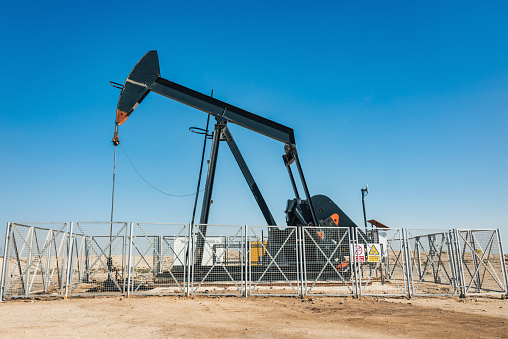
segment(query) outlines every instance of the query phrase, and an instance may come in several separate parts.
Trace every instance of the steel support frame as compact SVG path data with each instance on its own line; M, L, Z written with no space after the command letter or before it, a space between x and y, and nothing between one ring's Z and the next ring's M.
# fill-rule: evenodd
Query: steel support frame
M229 130L225 125L222 131L224 137L249 187L266 221L267 225L271 226L275 226L276 224L275 220L272 215L251 173Z
M267 225L275 226L276 222L261 193L232 135L227 126L227 121L220 118L216 118L217 122L214 129L209 163L200 219L200 230L197 241L196 248L196 262L200 264L204 248L204 237L206 237L206 228L208 223L214 182L220 141L224 139L227 143L249 187L265 219Z
M218 120L214 129L207 176L203 198L202 207L200 218L199 233L198 231L195 258L195 264L199 266L202 260L207 230L210 208L212 201L212 194L216 169L217 159L222 131L225 126L225 121L220 121Z

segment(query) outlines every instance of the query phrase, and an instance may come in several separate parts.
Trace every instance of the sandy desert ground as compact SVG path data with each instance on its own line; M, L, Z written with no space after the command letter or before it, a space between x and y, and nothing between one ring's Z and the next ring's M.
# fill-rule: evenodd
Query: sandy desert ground
M0 336L9 338L20 337L144 337L167 338L200 337L255 337L272 338L287 337L298 338L351 336L357 338L402 337L401 338L508 338L508 302L498 296L490 298L420 298L411 300L392 298L365 298L359 299L332 297L307 299L274 297L251 297L247 298L227 297L108 297L61 299L20 300L0 303Z

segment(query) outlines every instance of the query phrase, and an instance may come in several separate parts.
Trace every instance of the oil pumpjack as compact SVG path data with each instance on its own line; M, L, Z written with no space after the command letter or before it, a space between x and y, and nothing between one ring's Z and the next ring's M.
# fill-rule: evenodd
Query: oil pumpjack
M123 124L150 92L156 93L200 110L214 117L216 122L213 130L211 149L199 223L199 230L194 255L194 266L198 268L202 265L203 255L211 202L220 141L226 141L258 205L267 225L276 226L276 223L228 127L230 122L284 143L283 161L288 173L295 197L287 201L285 212L287 226L316 226L315 234L306 234L318 240L328 239L335 242L342 237L345 229L352 230L358 226L326 195L310 195L299 159L293 129L225 102L160 77L159 59L157 51L153 50L146 53L132 70L121 88L116 114L115 135L112 142L118 144L118 126ZM276 253L282 245L277 239L284 239L286 230L273 227L269 229L267 244L269 252ZM347 266L345 257L349 250L347 246L338 250L336 261L342 264L341 269ZM292 164L296 166L305 197L302 199L297 187L291 166ZM305 252L307 262L313 262L322 260L315 250L308 248ZM262 260L259 266L263 266Z

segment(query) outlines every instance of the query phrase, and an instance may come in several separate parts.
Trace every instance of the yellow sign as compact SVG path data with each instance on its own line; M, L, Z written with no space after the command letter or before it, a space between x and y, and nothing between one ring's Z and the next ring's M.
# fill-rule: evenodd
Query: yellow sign
M254 265L260 265L262 260L262 258L266 253L266 249L267 243L266 241L262 242L258 241L254 241L252 242L251 243L251 264Z
M368 254L368 261L371 262L379 262L380 260L380 255L378 250L376 246L379 246L376 244L371 244L370 247Z

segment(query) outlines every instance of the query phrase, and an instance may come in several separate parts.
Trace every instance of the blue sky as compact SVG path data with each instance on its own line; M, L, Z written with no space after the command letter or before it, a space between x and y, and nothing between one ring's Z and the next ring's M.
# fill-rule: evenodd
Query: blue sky
M334 1L224 2L32 2L4 2L0 14L0 35L2 42L0 80L0 238L7 221L85 221L110 220L114 120L119 91L109 86L108 80L123 83L133 66L149 50L158 50L162 77L207 94L213 89L215 97L294 128L302 164L311 194L327 194L359 225L362 220L360 189L368 183L371 191L366 199L368 216L393 227L446 228L500 228L507 244L508 162L506 131L508 127L508 5L505 1L467 2L422 2L384 1L338 2ZM120 129L121 143L142 175L160 189L177 195L195 191L203 139L187 131L190 126L205 127L206 114L152 93ZM119 148L117 167L115 221L190 222L194 198L170 198L150 188L139 178ZM233 125L229 126L278 223L283 225L286 200L294 197L282 160L283 144ZM221 145L210 223L230 224L263 224L263 218L226 145Z

